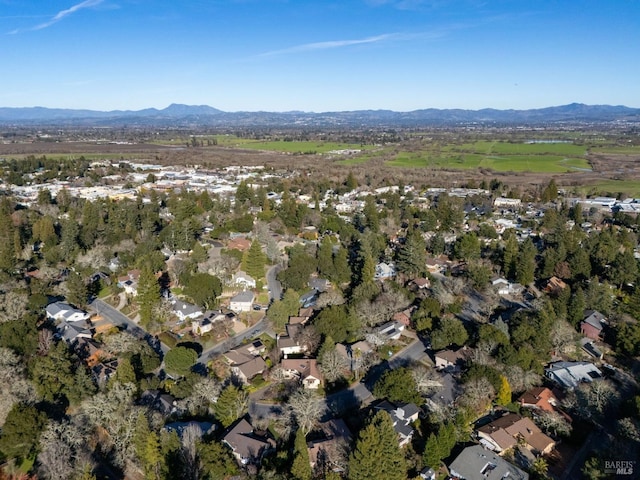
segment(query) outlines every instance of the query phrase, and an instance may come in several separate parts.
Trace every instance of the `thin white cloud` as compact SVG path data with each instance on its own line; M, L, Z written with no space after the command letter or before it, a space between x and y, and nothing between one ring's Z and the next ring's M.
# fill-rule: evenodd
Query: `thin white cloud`
M374 36L361 39L329 41L303 44L279 50L275 50L263 53L257 56L264 57L282 55L299 53L313 51L341 48L356 45L376 43L391 39L397 36L394 34L384 34L382 35Z
M49 27L57 23L62 20L66 17L80 10L96 6L102 3L105 0L84 0L84 1L74 5L65 10L61 10L47 21L30 28L26 29L26 31L35 31L44 29ZM20 32L24 30L16 29L8 33L11 34L15 34Z

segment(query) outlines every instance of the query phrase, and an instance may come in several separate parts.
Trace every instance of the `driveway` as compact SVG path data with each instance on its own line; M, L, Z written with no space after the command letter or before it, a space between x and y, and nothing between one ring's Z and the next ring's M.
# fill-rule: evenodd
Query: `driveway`
M278 264L271 267L267 272L266 277L267 283L269 290L269 300L280 300L282 297L282 286L280 282L276 278L278 273L282 270L282 266Z
M252 327L248 328L232 337L207 349L202 352L198 359L198 363L205 365L215 356L223 353L242 344L245 339L249 339L260 335L269 328L269 323L266 316L265 316Z

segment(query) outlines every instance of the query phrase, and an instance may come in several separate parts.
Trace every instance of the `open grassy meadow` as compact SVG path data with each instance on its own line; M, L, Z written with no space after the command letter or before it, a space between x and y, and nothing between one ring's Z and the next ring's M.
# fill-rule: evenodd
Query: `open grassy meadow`
M231 135L216 135L215 138L218 146L233 148L239 148L293 154L324 154L342 150L371 150L377 147L371 145L365 145L313 140L308 141L268 140L261 140L242 138Z
M567 143L512 143L492 141L478 141L473 143L447 145L439 148L430 149L427 147L426 151L410 152L406 151L400 152L394 158L386 163L391 166L408 168L425 167L447 169L474 169L479 168L490 169L497 172L508 172L561 173L576 171L588 171L592 169L585 157L588 149L584 146Z

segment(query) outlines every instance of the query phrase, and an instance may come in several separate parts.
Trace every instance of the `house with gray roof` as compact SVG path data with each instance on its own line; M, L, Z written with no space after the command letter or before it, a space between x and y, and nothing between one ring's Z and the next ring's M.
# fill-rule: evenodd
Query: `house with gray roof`
M45 310L47 318L58 321L63 320L67 322L79 322L88 320L90 316L87 312L83 311L63 302L55 302L48 305Z
M466 448L457 456L449 466L449 472L451 477L456 477L462 480L528 480L529 476L528 474L505 460L492 451L486 449L479 445L475 445Z
M545 370L545 376L566 389L571 390L577 387L581 382L590 383L603 377L602 373L596 366L589 362L580 361L578 362L566 362L562 361L550 364Z
M386 400L384 400L374 407L376 410L383 410L390 414L393 423L394 429L398 435L399 445L402 447L411 441L414 431L414 429L411 424L418 420L420 410L414 403L402 404L396 404Z
M199 317L203 315L203 309L199 306L182 301L182 300L175 299L171 301L173 314L174 313L178 318L182 323L187 319L194 319Z
M251 291L244 291L231 298L229 308L234 311L239 312L248 312L252 310L252 306L255 298L255 294Z

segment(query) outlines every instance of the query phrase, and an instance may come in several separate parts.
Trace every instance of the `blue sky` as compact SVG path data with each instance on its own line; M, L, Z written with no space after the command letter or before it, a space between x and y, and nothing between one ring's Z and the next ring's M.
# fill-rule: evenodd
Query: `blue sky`
M640 107L640 0L547 0L542 2L511 0L55 0L0 0L0 107L38 106L108 110L119 109L163 108L172 103L205 104L227 111L327 111L369 109L408 111L424 108L536 108L575 102Z

